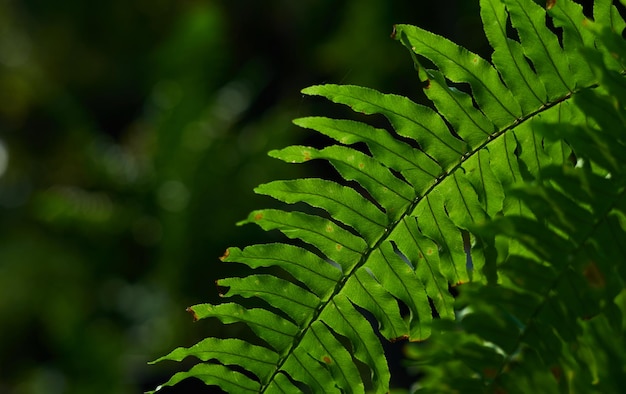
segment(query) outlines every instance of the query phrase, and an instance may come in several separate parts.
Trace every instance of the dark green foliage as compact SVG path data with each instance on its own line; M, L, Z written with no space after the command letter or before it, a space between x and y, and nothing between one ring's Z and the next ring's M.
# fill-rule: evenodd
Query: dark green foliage
M420 392L617 392L626 356L623 345L625 298L626 141L623 20L610 1L596 0L592 19L583 16L582 7L570 0L549 1L547 13L557 32L546 26L546 10L527 0L482 0L481 9L485 32L494 50L491 63L445 39L410 25L396 25L393 36L409 49L425 93L436 109L415 104L407 98L353 86L318 85L302 91L350 106L357 113L385 115L394 131L375 128L360 122L314 117L295 120L297 125L323 133L340 143L322 148L292 146L269 154L292 164L321 159L331 163L346 184L317 179L271 182L255 190L286 203L305 203L313 209L253 211L243 223L256 223L265 230L278 230L295 242L228 249L222 261L280 269L217 281L227 295L264 300L252 307L239 297L231 303L190 307L195 319L213 317L226 324L245 323L259 338L254 344L235 339L209 339L189 349L180 348L162 359L180 360L189 355L207 361L173 377L166 386L191 376L233 392L388 392L390 376L378 334L388 340L428 341L410 346L409 357L425 376L417 384ZM517 32L519 40L508 37L508 21ZM409 312L401 314L400 301ZM460 294L454 299L450 287Z

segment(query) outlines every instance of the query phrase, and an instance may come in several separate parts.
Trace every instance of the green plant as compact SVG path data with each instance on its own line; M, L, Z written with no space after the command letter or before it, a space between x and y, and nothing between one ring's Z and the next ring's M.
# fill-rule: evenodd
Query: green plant
M156 361L197 357L204 362L173 376L166 386L192 376L232 392L388 392L390 375L378 334L388 340L425 341L410 347L409 356L425 375L416 388L424 392L609 392L617 389L626 356L623 344L626 276L624 236L626 205L626 169L624 43L621 34L626 24L609 0L596 0L592 20L584 16L581 6L569 0L548 0L547 11L530 0L481 0L481 15L488 40L494 50L491 63L441 37L413 26L397 25L392 35L410 50L424 91L436 110L413 103L407 98L354 86L323 85L304 89L305 94L323 96L363 114L382 114L391 122L392 132L354 121L312 117L295 120L295 124L325 134L340 143L320 149L295 145L269 154L292 164L317 159L330 161L345 183L319 179L276 180L254 190L289 204L306 203L294 211L254 210L244 222L279 231L294 241L228 249L221 260L245 264L258 271L246 277L218 280L224 296L242 296L233 303L189 307L194 319L217 318L224 324L243 323L257 335L252 340L208 338L187 349L180 348ZM437 69L424 67L430 61Z

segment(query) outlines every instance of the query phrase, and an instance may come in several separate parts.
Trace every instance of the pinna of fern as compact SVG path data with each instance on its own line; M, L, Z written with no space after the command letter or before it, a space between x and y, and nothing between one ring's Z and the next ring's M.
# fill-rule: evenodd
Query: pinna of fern
M354 86L323 85L303 89L305 94L322 96L365 114L381 114L389 120L390 131L351 120L310 117L295 120L296 125L324 134L338 142L322 149L295 145L269 154L292 164L318 159L330 162L344 182L319 179L276 180L254 190L289 204L306 203L316 213L270 209L253 211L244 222L279 231L293 241L228 249L221 260L249 265L252 270L248 277L222 279L217 282L234 301L217 305L203 304L189 308L195 319L214 318L225 324L244 323L258 336L256 340L208 338L189 348L180 348L156 361L195 357L202 361L186 372L176 373L164 386L192 377L230 392L388 393L390 376L379 335L388 340L423 341L442 326L433 322L433 314L452 322L462 301L472 304L462 321L463 331L476 336L470 349L496 363L475 373L486 375L482 380L470 375L455 380L483 390L491 381L519 378L505 373L524 343L550 366L564 352L552 354L552 343L573 344L579 331L555 336L565 323L610 310L625 272L616 272L593 243L603 230L616 237L624 232L621 207L616 201L602 218L596 217L597 194L572 197L573 171L571 157L585 158L587 137L599 142L599 135L578 131L602 129L605 119L581 103L606 77L622 79L623 63L610 46L620 44L624 21L609 0L596 0L592 22L583 15L582 7L570 0L550 1L547 11L530 0L481 0L481 16L487 37L493 49L492 63L441 37L410 25L396 25L393 36L410 49L422 85L434 108L416 104L407 98ZM620 174L594 154L588 157L587 178L592 186L610 190ZM591 283L579 270L614 275L605 289L576 292ZM531 289L544 297L528 293L529 303L512 291L519 280L533 283ZM581 215L596 233L572 230L572 213ZM560 130L564 119L576 125L572 132L540 133L548 126ZM464 290L457 306L449 288L460 284ZM527 186L529 181L547 183L555 193ZM607 30L600 40L588 26L598 24ZM276 267L282 274L254 273L260 267ZM562 33L560 38L545 25L547 16ZM260 300L262 307L247 307L245 297ZM578 305L569 298L578 295L592 300ZM509 20L519 39L507 36ZM424 57L437 67L431 70L422 66ZM450 86L469 86L471 93ZM540 281L532 280L536 274L548 275ZM595 178L612 175L604 184ZM496 294L498 303L488 302Z

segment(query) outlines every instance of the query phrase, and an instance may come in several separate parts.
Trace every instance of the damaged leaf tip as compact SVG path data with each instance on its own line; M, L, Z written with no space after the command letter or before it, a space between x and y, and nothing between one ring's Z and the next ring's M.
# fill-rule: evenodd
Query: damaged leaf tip
M186 307L186 312L192 314L193 320L195 322L199 320L199 318L195 311L190 307L188 307L187 309Z
M218 258L222 261L225 261L228 257L230 254L230 249L226 249L223 255Z

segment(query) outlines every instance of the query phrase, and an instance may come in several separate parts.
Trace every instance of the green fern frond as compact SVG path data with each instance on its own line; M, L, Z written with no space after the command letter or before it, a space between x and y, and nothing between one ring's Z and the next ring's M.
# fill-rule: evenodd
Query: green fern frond
M622 389L626 354L624 342L626 304L625 299L626 261L626 141L624 133L626 129L626 82L621 73L610 69L602 60L599 53L584 51L586 63L598 78L599 86L576 95L574 102L586 116L583 123L574 118L540 125L538 132L548 139L566 139L571 144L579 164L575 168L551 165L542 170L542 183L520 185L509 192L529 208L532 216L509 215L496 220L476 232L496 238L502 247L512 240L519 246L512 250L505 247L500 249L499 284L494 286L468 286L462 289L458 302L462 317L448 328L425 349L414 348L412 356L427 375L418 392L453 392L470 387L482 392L521 392L534 388L543 392L573 392L596 393L617 392ZM626 53L626 46L605 28L595 28L601 44L620 46L618 60ZM455 346L452 352L446 352L452 340Z
M244 301L190 307L195 319L214 317L224 324L245 323L259 338L253 345L241 339L207 339L187 349L179 348L157 361L194 356L203 361L189 371L175 374L165 386L192 376L232 392L388 392L390 375L378 334L389 340L422 341L441 331L455 348L437 346L440 336L434 335L431 350L420 353L420 358L455 365L445 388L482 391L490 387L514 387L517 382L541 383L552 366L563 368L563 359L574 365L579 354L568 349L587 329L578 320L618 310L613 306L626 276L611 259L625 258L619 242L608 241L624 236L624 113L623 20L608 0L596 0L593 22L583 15L582 7L570 0L551 1L547 11L530 0L481 0L481 15L488 40L494 49L492 63L443 38L413 26L395 25L394 37L409 49L425 93L435 108L421 106L404 97L355 86L322 85L303 89L304 94L321 96L365 114L380 114L387 118L393 130L378 129L361 122L315 117L296 119L296 124L331 137L338 143L321 149L293 145L269 154L289 163L304 163L317 158L331 163L345 183L319 179L274 181L254 190L288 204L306 203L318 214L270 209L253 211L242 223L254 223L266 230L278 230L295 242L229 248L221 260L257 267L275 267L289 273L285 277L251 273L248 277L218 280L225 296L256 297L263 306L247 309ZM424 390L438 391L436 374L425 379ZM548 16L562 32L560 38L545 25ZM448 288L461 284L461 297L456 302ZM519 41L507 36L508 20L518 33ZM574 167L572 157L587 163L580 169ZM423 58L428 59L438 69L425 69ZM524 370L512 367L523 356ZM548 369L532 368L534 358ZM351 146L363 142L368 151ZM451 322L464 306L458 323ZM433 324L433 314L443 319ZM617 317L608 320L617 327ZM399 302L408 308L404 315Z

